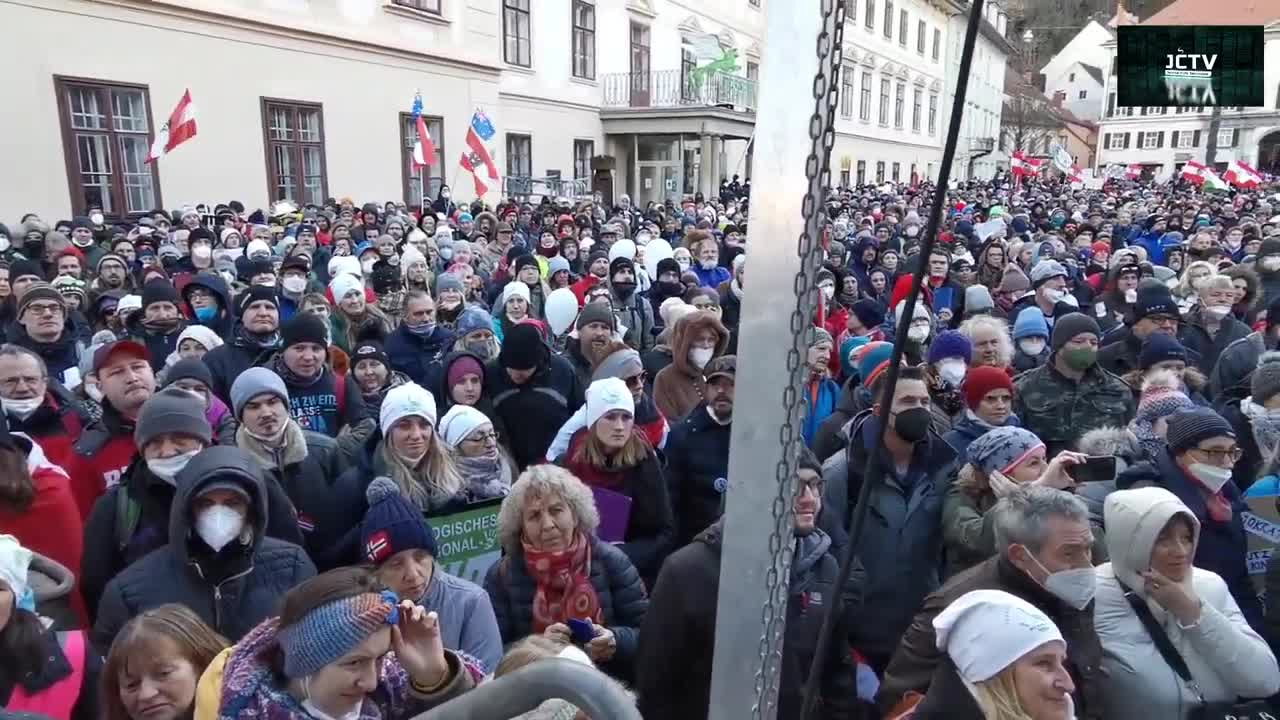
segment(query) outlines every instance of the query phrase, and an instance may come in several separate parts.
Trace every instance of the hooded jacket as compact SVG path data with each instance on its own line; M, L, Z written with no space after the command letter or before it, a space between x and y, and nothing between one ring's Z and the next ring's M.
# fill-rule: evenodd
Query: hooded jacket
M125 623L140 612L171 602L183 603L220 634L234 642L263 620L274 615L285 592L316 574L315 567L300 546L266 536L269 507L267 485L260 470L249 456L236 448L214 447L201 452L178 474L176 490L170 507L167 544L127 567L105 586L93 632L94 646L104 651ZM214 552L194 533L192 504L202 488L214 482L233 482L248 494L250 501L245 533L218 552Z
M484 394L491 398L494 412L507 430L507 441L519 469L541 462L558 431L584 402L584 389L568 361L543 347L534 375L523 384L515 384L497 359L486 367Z
M810 447L821 462L842 450L848 439L842 435L842 431L852 417L872 406L871 392L861 385L859 378L853 377L844 382L833 411L819 424L813 436Z
M1200 618L1192 627L1184 629L1178 620L1145 594L1145 583L1140 573L1150 568L1151 552L1162 529L1176 516L1185 517L1193 526L1193 539L1199 539L1200 523L1195 513L1169 492L1153 488L1108 497L1106 518L1111 562L1095 568L1098 581L1094 612L1096 629L1104 651L1103 667L1109 677L1102 690L1106 717L1190 718L1201 699L1179 678L1162 656L1125 596L1125 586L1143 600L1188 667L1206 702L1230 702L1240 698L1267 697L1280 690L1280 668L1264 640L1250 627L1223 579L1214 573L1194 566L1181 584L1200 599Z
M691 412L696 406L705 400L705 383L701 369L694 366L689 358L689 352L695 338L704 330L711 330L717 335L717 343L712 357L717 357L725 353L729 340L729 333L717 317L708 311L699 311L684 318L673 328L672 347L672 363L658 373L654 380L653 391L654 400L662 414L672 423L678 422Z
M411 332L402 324L386 338L385 348L392 369L403 373L416 383L425 388L435 388L441 383L442 369L442 361L449 352L455 340L454 333L438 324L431 334L424 337Z
M641 353L651 349L656 345L656 338L653 332L655 321L654 307L641 294L638 288L625 298L621 297L611 285L612 304L618 328L626 327L625 342Z
M253 367L266 365L280 348L279 346L260 347L247 342L233 331L233 336L223 345L211 350L203 357L203 361L210 371L215 385L211 389L228 407L233 405L230 396L230 390L236 378L245 371Z
M1220 356L1226 348L1236 341L1248 336L1251 331L1249 327L1229 314L1222 319L1216 334L1210 336L1203 319L1203 309L1196 309L1186 316L1178 334L1178 340L1188 351L1188 360L1190 365L1192 351L1200 356L1196 366L1206 375L1212 372Z
M213 294L219 303L219 312L213 320L206 322L195 320L191 322L207 327L225 339L230 337L235 320L233 314L230 292L225 281L219 274L210 272L200 272L192 276L183 288L183 297L185 301L187 291L192 288L199 287L207 290ZM288 318L281 316L282 322Z
M1145 340L1138 338L1133 332L1132 326L1126 326L1116 332L1113 340L1100 348L1097 357L1097 364L1108 372L1122 376L1131 371L1140 368L1139 359ZM1186 363L1190 366L1199 367L1202 361L1200 354L1188 346Z
M1213 573L1229 588L1239 609L1252 627L1260 630L1264 628L1262 608L1253 583L1248 574L1247 561L1248 546L1242 514L1249 511L1235 483L1227 482L1220 490L1231 507L1231 519L1226 522L1215 522L1209 517L1206 501L1201 489L1176 462L1167 447L1150 461L1140 463L1128 469L1117 477L1116 487L1120 490L1153 486L1163 488L1172 493L1197 520L1198 536L1194 562L1195 566ZM1108 549L1115 547L1111 538L1112 529L1108 526ZM1110 556L1115 562L1114 550Z

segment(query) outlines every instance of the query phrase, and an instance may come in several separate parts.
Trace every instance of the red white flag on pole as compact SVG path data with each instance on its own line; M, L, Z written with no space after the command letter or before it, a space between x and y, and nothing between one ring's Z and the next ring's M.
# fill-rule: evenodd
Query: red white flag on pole
M1070 183L1083 183L1084 180L1081 168L1077 164L1072 164L1066 174Z
M413 168L415 171L431 165L435 157L436 149L430 136L422 113L423 107L421 95L416 93L412 106L412 115L415 121L415 126L417 137L413 148L412 159Z
M1204 176L1205 166L1197 161L1187 161L1181 171L1182 178L1193 184L1198 185L1204 182Z
M1136 180L1140 178L1144 169L1140 164L1132 163L1125 168L1125 177L1130 180Z
M158 132L145 162L150 163L162 157L197 134L196 117L196 107L193 103L188 88L166 122Z
M1023 151L1019 150L1012 153L1011 158L1011 172L1016 176L1033 175L1039 172L1043 164L1042 161L1033 158L1027 157Z
M1262 181L1261 175L1254 169L1250 166L1238 160L1234 160L1229 163L1227 168L1223 175L1223 179L1230 183L1243 188L1251 188L1258 187Z

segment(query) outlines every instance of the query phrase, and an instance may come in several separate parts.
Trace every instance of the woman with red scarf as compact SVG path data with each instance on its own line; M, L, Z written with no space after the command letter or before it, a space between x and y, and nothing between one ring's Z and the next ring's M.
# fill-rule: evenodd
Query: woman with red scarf
M591 490L567 470L551 465L535 465L526 470L512 487L498 514L498 535L505 554L487 573L483 587L489 592L503 644L509 644L532 634L542 634L565 643L580 645L600 669L618 679L627 680L633 676L640 627L648 607L647 592L635 568L619 548L595 536L600 520ZM572 627L584 628L590 623L590 639Z

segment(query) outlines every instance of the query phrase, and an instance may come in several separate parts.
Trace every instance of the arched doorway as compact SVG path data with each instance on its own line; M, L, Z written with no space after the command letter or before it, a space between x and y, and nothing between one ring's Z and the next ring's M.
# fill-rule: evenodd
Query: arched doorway
M1259 171L1276 175L1280 174L1280 130L1275 130L1263 136L1259 143L1258 165L1256 169Z

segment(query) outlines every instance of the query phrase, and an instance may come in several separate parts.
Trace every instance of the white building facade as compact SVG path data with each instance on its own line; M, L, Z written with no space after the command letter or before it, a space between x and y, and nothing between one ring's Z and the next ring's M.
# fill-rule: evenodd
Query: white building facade
M999 167L1008 167L1008 156L1000 146L1006 68L1011 48L1005 37L1009 25L1005 8L998 2L984 3L984 16L980 25L969 76L963 118L951 175L955 180L990 179ZM962 50L967 23L968 2L963 12L949 17L949 36L945 103L949 113L954 102ZM943 118L942 140L944 141L949 115Z
M1058 81L1050 84L1046 81L1045 93L1051 100L1061 95L1061 106L1080 119L1096 122L1101 118L1105 94L1105 71L1100 67L1077 61L1066 68Z

